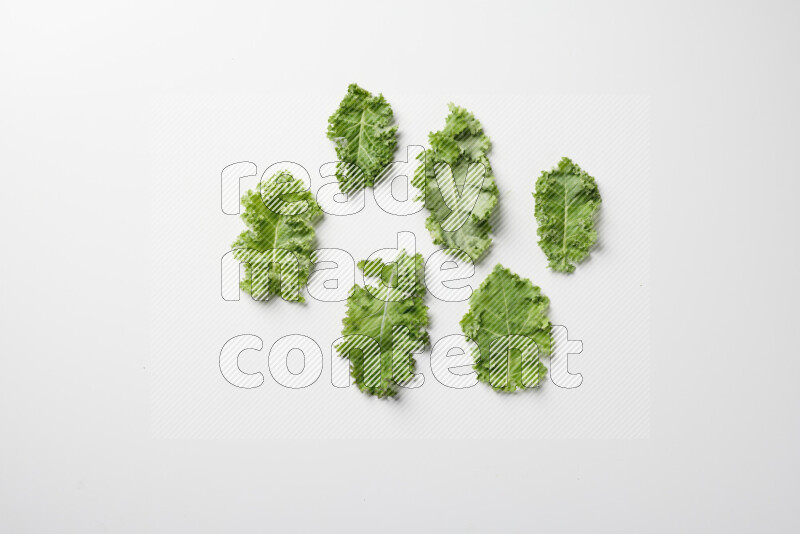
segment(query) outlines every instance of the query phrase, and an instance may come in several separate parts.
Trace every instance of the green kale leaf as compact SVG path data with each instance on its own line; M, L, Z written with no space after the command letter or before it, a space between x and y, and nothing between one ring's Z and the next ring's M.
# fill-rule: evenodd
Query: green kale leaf
M356 191L366 186L373 186L376 178L392 160L396 145L396 126L390 126L393 120L393 110L382 94L376 96L352 83L339 107L329 119L327 135L336 145L337 156L341 162L337 169L337 176L342 192Z
M460 322L464 334L477 343L477 349L474 353L475 365L479 380L490 384L495 390L512 392L519 388L536 387L546 375L546 369L539 359L539 355L551 354L551 324L546 313L550 301L530 280L521 278L499 263L470 298L470 309Z
M537 179L535 195L535 214L538 224L539 245L548 258L550 267L557 271L573 273L576 264L589 256L589 250L597 239L593 218L601 203L601 197L594 179L569 159L564 157L555 169L544 173Z
M423 281L423 260L421 255L410 256L403 250L392 263L379 260L362 261L358 264L366 276L377 278L379 283L353 287L347 301L347 312L343 322L343 341L335 347L340 356L349 359L352 377L362 392L380 397L394 396L397 392L397 386L413 379L415 362L413 355L427 344L428 309L424 302L425 288Z
M245 277L240 283L241 288L258 300L268 299L272 295L279 295L286 301L305 301L299 291L307 282L312 263L311 257L315 234L313 223L322 216L322 211L310 192L305 189L302 181L293 177L289 172L281 171L266 181L262 181L255 191L250 190L242 196L243 213L241 217L249 229L242 232L233 244L234 257L245 264Z
M451 103L444 129L429 135L430 149L418 157L422 163L417 168L412 184L423 192L418 198L423 199L430 213L426 223L435 244L463 250L476 262L482 257L491 244L489 219L496 206L499 194L487 155L491 148L491 141L483 132L482 126L472 113Z

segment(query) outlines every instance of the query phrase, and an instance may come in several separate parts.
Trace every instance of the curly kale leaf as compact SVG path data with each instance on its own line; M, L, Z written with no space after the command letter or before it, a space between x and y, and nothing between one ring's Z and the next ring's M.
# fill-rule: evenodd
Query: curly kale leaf
M355 84L351 84L346 95L333 115L329 118L327 135L336 145L337 156L342 163L337 170L337 178L344 193L359 190L365 186L373 186L376 178L392 160L396 145L396 126L390 126L393 120L393 110L382 94L375 96Z
M304 189L304 183L283 170L266 181L261 181L255 191L250 190L242 196L243 213L241 217L249 229L242 232L233 244L235 258L245 264L245 277L240 283L241 288L258 300L268 299L272 295L279 295L286 301L305 301L299 291L307 282L312 263L311 256L315 233L313 223L322 216L322 211L310 192Z
M476 342L478 348L473 355L479 380L490 383L495 390L514 392L517 388L536 387L546 375L546 369L539 359L539 355L551 354L551 324L546 314L550 300L541 293L540 288L498 264L470 298L470 310L462 319L460 324L465 335Z
M475 262L482 257L491 244L489 219L496 206L499 194L487 155L491 147L491 141L483 132L482 126L472 113L451 103L444 130L429 134L430 149L419 157L423 164L418 166L412 184L423 192L418 199L424 199L430 215L426 223L435 244L464 250ZM472 198L469 202L461 203L453 201L456 195ZM455 189L446 190L447 179L454 180ZM455 218L461 226L454 229L450 224ZM473 197L469 195L469 190L475 188ZM449 165L449 173L442 163Z
M415 362L412 354L422 349L427 343L428 308L424 303L425 287L423 283L423 260L421 255L410 256L403 250L394 261L385 263L380 260L363 261L358 264L366 276L379 279L376 284L353 287L347 301L347 312L343 322L343 340L336 348L339 355L350 360L350 369L354 380L362 392L380 397L394 396L397 392L397 385L412 380Z
M564 157L555 169L544 173L537 179L535 196L535 214L538 224L539 245L548 258L550 267L556 271L573 272L576 264L589 256L589 250L597 238L593 220L594 213L600 208L601 197L594 179L569 159Z

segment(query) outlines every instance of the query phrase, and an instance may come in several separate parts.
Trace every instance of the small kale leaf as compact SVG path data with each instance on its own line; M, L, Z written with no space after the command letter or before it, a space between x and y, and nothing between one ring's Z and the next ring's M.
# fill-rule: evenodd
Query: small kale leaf
M548 258L550 266L553 270L572 273L575 269L575 264L583 260L589 255L589 250L597 239L593 218L602 201L595 179L568 158L563 158L555 169L544 173L537 179L535 195L535 215L538 222L539 245Z
M311 254L315 237L314 222L322 216L321 209L301 180L294 178L288 171L280 171L268 180L260 182L255 191L249 190L242 197L243 212L241 217L249 229L242 232L233 244L234 257L245 265L245 277L240 283L240 288L258 300L266 300L272 295L279 295L286 301L305 301L299 291L307 282L312 263Z
M337 155L341 163L337 169L337 176L342 192L346 193L373 186L377 177L392 160L396 145L396 126L390 126L393 120L393 110L382 94L375 96L355 84L351 84L339 107L329 119L327 137L335 142Z

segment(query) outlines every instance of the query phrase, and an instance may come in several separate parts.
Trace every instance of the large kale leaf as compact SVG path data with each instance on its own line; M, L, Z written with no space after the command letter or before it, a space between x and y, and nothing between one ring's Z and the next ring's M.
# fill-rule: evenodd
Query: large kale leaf
M546 313L550 300L541 293L540 288L498 264L470 298L470 309L460 322L465 335L477 343L478 350L474 355L478 379L491 384L494 389L502 391L514 391L518 388L535 387L546 376L546 369L539 359L540 355L551 354L551 324Z
M367 277L376 277L380 282L362 287L355 284L347 301L347 312L343 322L344 341L335 347L339 355L350 360L351 375L362 392L380 397L392 396L397 393L397 385L408 381L413 377L414 363L413 353L422 349L428 341L427 327L428 321L428 309L424 302L425 288L423 281L423 260L421 255L410 256L403 250L394 261L386 263L380 260L364 261L358 263Z
M418 165L412 184L422 191L421 198L431 213L426 223L435 244L463 250L476 262L483 256L491 244L489 219L496 206L499 194L487 155L491 147L491 141L483 132L482 124L468 111L451 103L444 129L429 135L430 149L418 157L424 164ZM474 201L459 204L455 196L469 197L470 189L474 190ZM445 191L446 180L454 180L454 186ZM461 223L457 229L452 229L450 224L454 219ZM451 175L442 163L450 166Z

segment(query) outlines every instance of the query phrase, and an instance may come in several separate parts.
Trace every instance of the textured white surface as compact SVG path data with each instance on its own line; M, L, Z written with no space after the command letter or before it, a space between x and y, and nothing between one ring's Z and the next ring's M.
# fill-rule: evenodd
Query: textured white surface
M0 531L17 533L268 532L667 532L797 532L800 429L798 422L800 360L784 339L800 321L796 239L798 189L794 157L800 142L798 2L597 1L481 2L336 3L77 2L0 2L1 118L3 261L0 396ZM389 94L651 94L652 309L650 439L316 440L296 439L170 440L152 439L150 329L152 176L151 97L165 93L222 95L312 92L336 95L353 79ZM224 245L239 222L210 210L207 226L189 228L213 237L222 217ZM262 144L241 145L234 147L263 166L271 157ZM282 155L310 141L306 131L286 135ZM423 134L443 120L437 99L432 124L415 125ZM497 166L508 146L495 137ZM204 156L187 148L175 161ZM397 108L406 129L415 116ZM164 268L178 270L179 258L169 258ZM487 131L503 135L486 116ZM341 390L348 403L362 396Z

